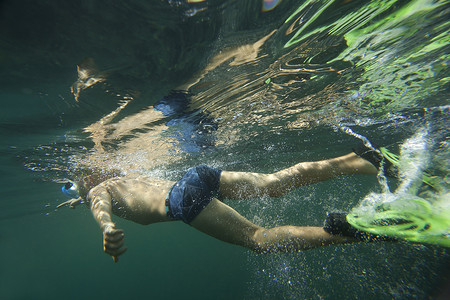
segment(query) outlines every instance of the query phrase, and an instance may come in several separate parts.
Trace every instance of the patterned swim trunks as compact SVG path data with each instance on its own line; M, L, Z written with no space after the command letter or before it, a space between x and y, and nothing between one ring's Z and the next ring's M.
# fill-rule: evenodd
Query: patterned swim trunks
M181 220L189 225L195 218L211 201L217 195L219 190L221 170L204 165L201 165L190 169L186 173L171 189L166 200L166 205L167 215L174 220Z

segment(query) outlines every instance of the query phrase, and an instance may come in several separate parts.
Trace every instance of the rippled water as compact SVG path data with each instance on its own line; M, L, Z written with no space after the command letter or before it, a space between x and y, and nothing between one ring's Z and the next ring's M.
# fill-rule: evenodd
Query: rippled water
M54 211L54 207L63 200L59 182L86 169L117 170L123 173L141 173L174 180L194 164L205 163L228 170L275 171L300 161L324 159L348 153L364 137L397 153L404 141L425 129L426 155L419 156L419 164L426 163L427 172L442 179L443 195L448 189L449 152L448 123L449 1L288 1L113 1L59 1L4 1L0 3L0 93L3 105L0 115L2 165L1 230L1 292L7 299L40 298L121 297L257 299L334 299L429 298L440 294L448 279L449 256L445 247L407 243L357 245L325 248L296 254L260 256L206 237L181 224L160 224L144 227L122 222L130 249L119 264L114 265L101 253L100 233L86 208ZM268 226L287 224L321 225L326 211L335 210L349 211L370 193L383 193L383 183L372 177L350 176L303 188L280 199L232 203L235 208L257 224ZM419 176L387 181L392 191ZM425 187L415 193L432 200L441 194Z

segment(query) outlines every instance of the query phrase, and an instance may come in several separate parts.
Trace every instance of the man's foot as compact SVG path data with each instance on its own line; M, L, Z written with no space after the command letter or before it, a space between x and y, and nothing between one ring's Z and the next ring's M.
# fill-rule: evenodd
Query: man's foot
M394 178L398 178L398 171L396 167L389 159L385 158L380 150L376 151L369 148L362 144L358 148L352 149L355 154L364 159L368 161L377 168L377 170L383 169L383 172L386 176Z
M345 213L332 212L328 214L323 227L324 231L330 234L334 235L338 235L355 238L358 240L366 242L387 241L396 241L397 239L390 237L377 235L362 231L355 228L347 221Z

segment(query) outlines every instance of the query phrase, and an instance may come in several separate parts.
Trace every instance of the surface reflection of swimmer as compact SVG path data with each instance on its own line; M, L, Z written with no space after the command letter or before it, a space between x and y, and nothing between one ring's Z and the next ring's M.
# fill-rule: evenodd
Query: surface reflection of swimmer
M153 105L142 107L136 111L137 106L134 97L140 93L136 91L131 92L116 90L111 84L110 76L114 77L112 72L98 70L94 60L90 58L86 58L77 65L78 80L70 87L76 102L85 106L86 111L94 111L100 113L109 112L97 121L84 128L84 132L89 134L94 145L91 154L80 164L87 164L92 167L113 164L119 159L123 165L117 167L123 169L151 169L180 157L179 152L190 153L195 153L215 145L215 139L212 134L218 127L207 114L192 105L192 99L191 94L183 90L174 90ZM84 97L83 93L87 90L95 87L104 93L106 97ZM123 155L129 156L139 153L139 162L129 159L123 159ZM152 151L145 151L151 147ZM158 160L153 159L158 156Z
M170 117L170 121L166 122L166 126L171 127L176 127L177 129L176 139L177 139L181 150L188 153L194 153L214 145L214 138L212 134L217 128L217 126L212 119L202 112L198 110L190 111L189 108L191 95L184 91L174 91L176 90L170 92L170 94L159 101L154 105L154 109L162 113L163 116Z
M69 182L63 188L63 192L76 198L63 203L59 207L66 205L74 206L83 200L90 208L103 233L104 251L113 257L114 261L125 252L123 231L117 228L111 218L112 214L145 225L160 222L181 220L202 232L223 241L249 248L259 253L298 251L334 244L352 243L361 239L361 235L337 214L330 214L324 227L283 226L272 228L265 228L252 223L220 199L240 200L257 198L262 196L279 197L296 188L344 175L361 174L376 174L380 162L369 158L372 163L360 157L368 158L365 153L351 153L340 157L314 162L303 162L271 174L223 171L203 165L189 169L179 181L175 182L141 176L131 177L117 177L105 180L93 175L86 176L77 182Z

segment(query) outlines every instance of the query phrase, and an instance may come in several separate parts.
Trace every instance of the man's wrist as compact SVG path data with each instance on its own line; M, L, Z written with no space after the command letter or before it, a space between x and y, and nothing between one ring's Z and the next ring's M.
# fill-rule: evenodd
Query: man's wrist
M116 225L112 222L107 222L103 223L101 227L102 231L105 231L109 228L114 228L115 226Z

